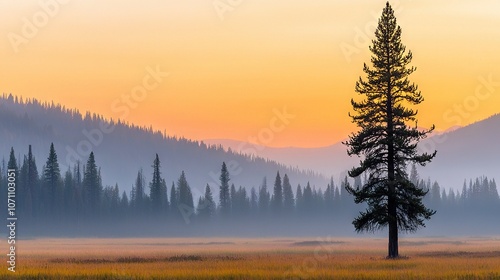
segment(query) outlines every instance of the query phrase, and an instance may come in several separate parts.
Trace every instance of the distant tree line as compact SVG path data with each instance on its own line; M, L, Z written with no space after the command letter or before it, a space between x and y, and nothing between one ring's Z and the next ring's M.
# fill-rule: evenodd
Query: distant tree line
M0 188L2 193L7 193L7 169L16 169L17 186L16 197L18 218L26 223L37 221L43 223L101 221L129 221L138 219L177 224L206 223L213 221L265 220L274 222L289 221L295 218L322 219L326 217L348 222L356 213L363 209L363 205L355 205L345 188L348 184L347 177L338 185L331 180L324 190L307 184L293 186L286 173L282 175L278 172L271 183L264 177L259 187L250 189L232 184L227 165L222 162L218 190L207 184L204 188L204 192L195 198L186 174L182 172L177 180L168 184L162 175L160 158L156 155L152 162L152 170L147 173L140 169L130 192L120 191L118 185L104 187L101 178L101 168L97 166L94 152L90 153L86 163L79 163L65 171L60 170L56 150L52 143L46 162L39 171L38 166L29 146L27 155L17 157L12 148L7 163L3 160L0 175ZM410 171L410 180L428 193L424 199L425 204L430 208L447 215L459 215L463 217L472 217L486 213L500 213L500 201L495 180L483 177L465 182L462 191L446 190L436 182L421 180L414 165ZM364 178L360 176L354 179L354 187L362 185ZM0 209L7 209L7 200L3 198L0 202ZM219 194L218 199L213 198L216 190ZM151 174L151 180L147 180L145 174Z
M254 180L252 174L260 174L270 177L274 170L282 170L292 178L308 178L312 184L321 185L326 181L319 173L288 166L250 153L251 146L241 146L241 152L218 145L167 135L166 131L155 130L150 126L138 126L119 119L108 119L101 115L89 112L82 113L74 109L69 109L60 104L5 94L0 96L0 136L7 141L0 141L0 150L8 152L13 145L16 151L15 155L22 165L22 155L33 142L33 154L39 161L39 173L47 157L48 148L53 141L58 153L61 174L64 178L67 166L76 166L79 159L82 169L92 149L96 154L97 160L105 169L103 176L103 182L117 182L122 189L127 189L127 194L135 180L139 167L143 167L145 176L150 180L152 173L149 168L156 152L161 151L160 156L169 154L169 160L161 163L170 188L171 181L182 173L182 165L191 185L199 189L205 186L211 171L218 171L222 162L230 163L236 161L239 167L247 171L238 175L238 181L247 186L261 180ZM195 163L184 167L184 163ZM2 156L9 157L7 152ZM216 185L211 183L212 188Z

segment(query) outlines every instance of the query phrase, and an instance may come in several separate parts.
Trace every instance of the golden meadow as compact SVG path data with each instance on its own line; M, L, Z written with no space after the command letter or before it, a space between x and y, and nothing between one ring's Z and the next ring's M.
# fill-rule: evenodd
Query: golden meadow
M174 238L114 239L39 239L18 241L18 259L15 273L8 272L6 264L0 273L0 279L500 279L500 238L412 238L402 239L400 251L405 257L395 260L385 259L387 241L383 238L343 238L321 237L319 238L275 238L255 239L233 238Z

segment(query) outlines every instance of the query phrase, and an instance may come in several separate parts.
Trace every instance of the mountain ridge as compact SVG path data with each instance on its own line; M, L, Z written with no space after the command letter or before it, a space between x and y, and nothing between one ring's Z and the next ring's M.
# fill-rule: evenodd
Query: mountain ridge
M5 160L12 145L15 149L17 156L26 153L28 145L32 145L40 170L47 156L50 143L54 142L59 156L62 173L78 161L85 163L90 150L95 150L98 164L103 169L103 183L110 185L118 183L122 189L130 190L138 170L142 168L148 177L154 154L159 153L168 182L176 181L181 171L185 171L193 186L201 192L208 182L215 189L218 183L218 173L223 160L234 167L234 182L236 186L257 187L261 184L263 176L271 183L277 171L288 174L293 184L305 184L309 181L321 189L326 186L327 178L333 177L337 182L347 175L348 170L359 163L359 158L347 156L345 145L340 142L325 147L307 148L283 147L279 148L267 147L235 140L211 140L193 141L185 138L171 137L150 127L141 127L118 120L108 120L99 115L87 112L83 115L77 110L67 109L62 105L51 102L41 102L35 99L25 99L3 95L0 99L0 137L5 140L0 143L0 150ZM438 151L437 157L425 167L419 169L421 178L435 180L445 187L459 189L464 180L484 175L494 178L499 172L500 147L494 141L499 138L500 114L496 114L464 127L456 127L434 135L421 142L420 151ZM108 170L117 163L122 164L130 161L132 166L116 170ZM114 143L125 145L126 148L115 147ZM204 165L202 169L192 163Z
M210 184L214 193L218 193L218 176L223 160L232 168L231 182L237 186L252 187L259 187L265 176L271 183L278 171L282 174L287 173L294 184L305 184L309 181L320 188L326 186L327 179L314 173L291 168L279 163L253 156L248 156L226 151L222 148L184 138L172 137L151 128L141 127L121 121L108 120L98 114L90 113L81 114L78 110L68 109L59 104L47 102L43 103L35 99L24 99L4 94L0 99L0 137L5 140L0 142L0 151L5 161L12 146L15 150L16 157L20 157L28 152L28 144L32 146L40 173L47 158L50 143L54 142L62 173L79 161L84 165L91 151L94 151L97 164L101 167L103 184L108 185L118 184L122 190L130 191L139 169L143 169L147 180L151 178L152 171L151 167L155 154L159 154L162 165L162 172L169 186L178 179L184 170L195 196L202 194L206 185Z
M458 146L467 151L477 148L472 142L469 135L483 135L489 139L494 139L495 127L500 127L500 114L495 114L487 118L462 127L454 126L442 131L435 132L429 137L420 143L420 151L432 152L437 149L437 157L425 167L418 168L422 178L435 180L447 187L461 188L461 183L456 180L448 180L447 176L439 173L452 173L449 168L442 168L446 165L454 166L458 170L463 170L464 178L460 178L461 182L465 179L473 178L484 175L492 177L497 176L500 172L500 167L497 172L487 167L474 169L474 172L467 172L465 168L458 168L461 163L467 163L469 159L474 159L473 154L466 158L460 158L451 154L460 154ZM327 177L334 176L338 181L347 175L348 170L359 163L359 158L347 156L347 147L340 142L328 146L315 148L291 147L268 147L236 140L226 139L207 139L203 142L214 145L221 145L234 151L244 152L237 147L254 147L245 151L253 151L258 156L280 162L284 164L307 170L314 170ZM500 150L490 143L483 143L488 147L492 147L494 152L488 153L481 150L479 155L485 158L489 155L500 159ZM466 139L466 144L459 145L457 138ZM479 126L488 126L480 131L475 128ZM451 162L447 159L451 157L457 159ZM485 142L479 139L474 139L478 143ZM437 172L436 169L443 169L443 172ZM496 165L500 166L500 161L496 161ZM491 162L490 166L494 166L495 162ZM449 151L454 146L453 151Z

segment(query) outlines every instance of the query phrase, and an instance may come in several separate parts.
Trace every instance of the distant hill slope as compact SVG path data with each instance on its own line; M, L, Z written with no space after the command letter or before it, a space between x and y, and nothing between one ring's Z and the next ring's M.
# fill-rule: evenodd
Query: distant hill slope
M288 174L293 185L304 184L308 181L320 187L326 186L326 178L311 173L287 167L282 164L256 157L245 156L232 152L225 151L222 147L210 146L200 142L169 137L152 130L122 123L104 120L101 116L88 113L82 116L77 110L70 110L56 104L43 104L36 100L22 101L15 97L3 95L0 100L0 153L7 162L10 148L14 147L16 156L27 154L28 145L32 145L40 174L47 159L50 143L54 142L62 173L75 164L77 159L85 163L91 150L95 152L96 162L100 166L104 185L113 185L117 182L122 190L130 190L139 169L143 168L147 181L151 179L153 161L155 153L159 154L162 166L162 173L170 188L171 183L179 178L180 173L184 170L196 199L208 182L212 187L212 191L218 196L217 184L222 161L226 162L230 170L234 170L231 175L231 182L237 186L258 187L266 175L268 180L268 190L272 191L272 185L277 171Z
M439 182L441 186L461 188L463 184L464 179L469 179L484 175L490 178L500 179L500 113L486 119L456 130L429 138L421 146L421 150L427 150L436 149L438 152L436 158L428 165L419 169L422 178L430 177Z
M234 151L239 152L251 152L255 155L275 161L304 170L313 170L322 174L327 177L333 176L337 180L345 176L348 169L358 163L360 160L354 157L349 157L346 152L346 146L340 143L325 147L313 148L305 148L289 147L279 148L262 146L255 144L251 144L234 140L216 139L204 140L205 143L216 145L221 145Z
M454 127L444 132L436 133L421 143L421 150L438 150L437 157L425 167L419 168L421 178L425 179L429 177L433 180L437 180L443 187L461 189L464 179L485 175L491 178L500 177L500 126L500 115L496 115L465 127ZM214 139L204 141L210 144L220 144L226 147L230 147L233 151L250 151L259 156L301 169L314 170L328 177L332 176L338 179L344 177L348 170L359 163L359 159L355 157L349 157L346 152L347 148L341 143L319 148L276 148L259 146L232 140Z

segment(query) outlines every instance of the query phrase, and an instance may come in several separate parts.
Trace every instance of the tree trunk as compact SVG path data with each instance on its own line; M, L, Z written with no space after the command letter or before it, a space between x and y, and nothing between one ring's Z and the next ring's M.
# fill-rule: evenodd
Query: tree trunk
M398 232L397 215L396 194L394 170L393 149L392 143L390 143L389 148L388 172L389 182L388 187L389 191L387 208L388 212L389 226L389 235L388 258L397 258L399 254L398 253Z
M396 206L394 202L394 199L390 199L388 204L389 216L390 221L389 222L389 233L388 254L388 258L396 258L399 256L398 247L398 229L396 215Z
M387 101L386 107L387 119L387 123L388 153L388 200L387 206L389 223L389 233L388 256L390 258L398 258L398 235L397 212L396 197L395 174L395 157L394 144L393 140L394 136L393 110L392 97L391 70L388 66L387 73L388 71L387 91L386 95ZM388 48L389 44L387 44L387 65L390 65L390 52Z

